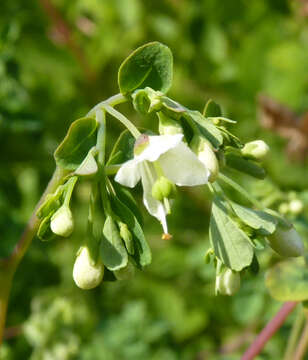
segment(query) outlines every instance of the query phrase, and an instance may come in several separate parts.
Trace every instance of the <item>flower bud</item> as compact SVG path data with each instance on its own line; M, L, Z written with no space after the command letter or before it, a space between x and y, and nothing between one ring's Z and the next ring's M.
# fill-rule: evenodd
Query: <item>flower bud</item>
M214 182L217 178L219 171L219 164L211 144L205 139L203 137L199 135L195 135L190 143L192 151L194 151L196 154L198 158L205 166L210 172L209 182Z
M133 265L129 262L128 262L127 266L121 269L117 270L114 271L114 274L118 281L119 280L127 280L131 279L134 275L135 273L135 269Z
M159 133L162 135L172 135L179 134L183 133L183 130L180 124L176 121L167 116L161 112L159 112L157 113L159 120Z
M99 258L96 264L91 258L89 250L85 245L79 249L77 257L74 264L73 273L73 278L75 282L78 287L85 290L94 288L100 284L102 280L104 272L104 266L101 260Z
M278 209L279 213L283 214L284 215L288 213L290 211L289 204L285 202L284 202L280 204Z
M245 156L258 160L262 160L268 153L269 151L269 147L264 141L260 140L256 140L251 142L246 143L244 147L241 149L241 153Z
M304 246L301 238L293 226L291 228L286 230L280 227L278 227L274 233L268 237L269 242L272 249L274 250L280 255L284 257L296 257L304 255Z
M127 250L130 255L133 255L134 253L134 245L133 238L132 234L128 228L127 224L121 222L119 225L119 230L120 236L123 240L125 244Z
M53 215L51 219L50 227L53 233L60 236L65 237L66 237L70 236L73 231L74 227L74 225L72 213L69 207L65 205L62 205Z
M240 274L237 272L231 270L231 269L227 268L222 271L222 273L217 276L216 277L216 293L220 293L222 295L228 295L230 296L235 294L240 288Z
M165 177L161 175L155 182L152 188L152 196L159 201L161 201L165 198L170 198L174 197L176 190L176 186L169 180Z
M289 204L289 210L291 214L296 215L300 214L303 211L304 207L304 206L302 201L298 199L293 199L295 200L291 200Z

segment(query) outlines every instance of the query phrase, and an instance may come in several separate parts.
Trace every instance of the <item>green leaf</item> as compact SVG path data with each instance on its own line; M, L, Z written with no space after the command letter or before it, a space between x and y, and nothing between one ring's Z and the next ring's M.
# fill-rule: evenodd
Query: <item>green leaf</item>
M234 270L239 271L251 264L253 257L253 249L250 243L250 240L246 233L240 229L234 221L229 217L227 205L221 197L215 196L213 200L212 210L212 214L210 222L210 239L216 255L225 265Z
M77 120L72 123L69 129L67 134L55 152L54 155L57 165L65 169L70 170L74 170L78 168L83 161L86 156L91 148L96 145L96 137L97 123L94 118L85 117Z
M213 146L213 147L217 148L223 144L223 137L219 129L208 120L202 116L200 112L188 110L184 116L187 117L197 123L200 130L203 136L209 141L210 141Z
M277 264L267 272L266 277L265 284L269 291L271 296L275 299L281 301L303 301L308 300L308 269L303 259L291 259L293 260L284 261Z
M230 154L225 154L225 157L227 166L258 179L264 179L266 175L266 174L265 170L254 162L243 158L233 153L228 153Z
M78 168L75 170L75 174L81 176L91 176L97 173L98 167L95 159L93 153L95 149L94 147L93 149L91 149Z
M125 187L114 181L112 181L112 185L114 188L116 192L116 194L120 201L125 204L134 215L137 219L138 223L143 227L143 217L139 207L136 202L130 191Z
M62 193L63 192L56 191L56 193L54 194L47 194L47 195L44 202L43 203L39 208L36 213L37 217L40 219L42 219L48 216L51 212L55 212L61 205L60 197ZM63 188L61 185L61 189Z
M151 87L152 89L161 91L161 92L166 93L170 88L172 83L173 69L173 58L170 49L166 46L158 42L151 42L140 47L133 52L129 57L124 60L119 69L118 77L118 81L120 92L124 95L128 94L139 88Z
M126 249L122 240L120 236L119 231L114 221L110 215L106 219L103 230L103 235L101 242L101 246L100 250L102 260L104 264L108 269L113 271L122 268L126 266L128 261L128 255Z
M274 217L267 213L263 211L259 211L248 208L232 202L232 207L238 217L247 225L258 231L261 235L268 235L272 234L275 230L278 222Z
M222 112L220 106L215 102L211 99L209 99L205 105L203 112L203 116L206 117L218 117L222 116Z
M118 139L113 148L106 165L120 164L125 162L130 159L132 159L134 155L133 153L134 149L135 139L128 130L124 130L120 135Z
M57 235L53 233L50 227L51 218L55 211L52 211L49 215L44 218L41 223L37 232L37 235L40 240L45 241L50 241L56 238L57 236Z
M135 260L138 266L143 267L151 263L152 257L150 248L146 240L142 229L133 212L122 202L116 197L112 197L111 202L113 210L120 218L123 223L126 223L133 236L134 244L135 249L133 257Z

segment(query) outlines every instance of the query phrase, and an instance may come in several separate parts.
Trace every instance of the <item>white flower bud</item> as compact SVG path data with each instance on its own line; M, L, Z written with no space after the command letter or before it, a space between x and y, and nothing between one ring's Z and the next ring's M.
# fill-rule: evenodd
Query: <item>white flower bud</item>
M269 151L269 147L264 141L260 140L254 140L256 141L249 142L245 144L241 151L243 155L249 157L253 158L257 160L261 160L267 155Z
M304 206L302 201L298 199L293 199L295 200L291 200L289 204L289 210L291 214L296 215L300 214L303 211L304 207Z
M296 257L304 255L304 245L301 238L293 226L289 229L285 230L279 227L276 230L272 235L268 236L268 238L271 248L277 252L280 255L284 257Z
M217 276L216 277L216 292L221 294L224 295L228 295L230 296L235 294L240 288L240 274L237 272L233 271L230 269L226 269L222 271L222 273Z
M73 273L73 278L75 282L78 287L85 290L94 288L100 284L103 278L104 272L104 266L100 258L96 264L95 264L90 255L88 248L85 246L79 249L77 257L74 264Z
M216 180L219 173L219 164L211 144L205 139L201 136L199 135L195 135L192 140L190 144L191 148L196 154L198 158L205 166L210 172L209 182L213 182Z
M72 213L68 206L64 205L63 205L55 212L51 219L50 227L53 233L60 236L65 237L66 237L70 236L73 231L74 227L74 225Z

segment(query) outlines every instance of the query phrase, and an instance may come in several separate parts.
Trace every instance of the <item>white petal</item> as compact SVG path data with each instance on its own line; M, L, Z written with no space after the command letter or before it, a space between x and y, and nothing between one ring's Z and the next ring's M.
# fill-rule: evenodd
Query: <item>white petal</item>
M120 168L117 173L114 180L121 184L128 187L133 187L137 184L141 177L138 161L137 162L134 158L124 163Z
M164 207L162 203L154 198L153 199L152 192L152 187L157 177L154 167L151 163L145 162L141 164L141 173L143 189L143 201L146 208L150 214L158 219L161 223L163 227L164 233L168 233L167 225L166 220L166 212Z
M151 162L156 161L160 156L176 146L182 141L183 135L184 134L177 134L173 135L167 135L153 136L149 136L149 143L147 147L145 148L141 154L134 158L139 160L137 161L147 160Z
M160 164L166 177L177 185L182 186L194 186L203 184L207 184L210 174L209 170L205 166L190 149L187 145L182 142L162 155L159 159Z

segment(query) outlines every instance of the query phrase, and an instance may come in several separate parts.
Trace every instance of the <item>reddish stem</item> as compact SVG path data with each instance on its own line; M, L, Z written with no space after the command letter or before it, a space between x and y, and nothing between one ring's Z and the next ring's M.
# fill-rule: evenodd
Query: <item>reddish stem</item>
M290 314L297 304L297 302L287 302L283 304L283 305L276 315L274 316L257 337L241 358L241 360L252 360L257 355L261 352L267 342L276 332L283 324L288 315Z

